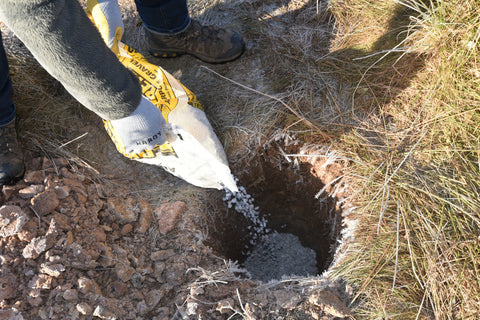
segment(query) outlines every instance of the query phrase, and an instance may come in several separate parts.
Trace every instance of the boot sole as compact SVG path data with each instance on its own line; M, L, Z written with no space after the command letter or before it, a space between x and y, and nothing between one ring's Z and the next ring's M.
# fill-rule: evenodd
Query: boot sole
M191 55L205 62L214 64L219 63L224 63L232 61L240 57L242 54L244 50L242 49L239 53L234 56L229 57L220 59L216 59L197 54L190 52L167 51L163 50L164 51L159 51L149 50L150 54L151 54L155 57L162 58L173 58L181 56L185 54Z

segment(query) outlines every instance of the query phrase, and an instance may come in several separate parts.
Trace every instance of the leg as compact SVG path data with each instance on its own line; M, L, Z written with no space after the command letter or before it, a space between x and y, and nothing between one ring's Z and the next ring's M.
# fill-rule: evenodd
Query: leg
M24 170L23 155L22 150L18 142L15 127L15 107L12 100L12 85L9 73L8 61L4 49L0 32L0 186L11 183L19 179L23 174Z
M190 23L190 19L187 6L186 0L134 0L139 14L146 28L159 33L174 34L184 30Z
M174 57L183 54L191 54L206 62L213 63L221 63L230 61L236 59L243 53L244 47L244 42L241 36L236 32L226 29L209 26L202 26L198 21L190 19L186 2L186 0L135 0L139 14L144 23L147 43L151 54L158 57Z
M0 127L8 124L12 122L15 118L15 107L12 100L12 85L11 80L9 74L9 68L7 58L4 49L1 34L0 32Z

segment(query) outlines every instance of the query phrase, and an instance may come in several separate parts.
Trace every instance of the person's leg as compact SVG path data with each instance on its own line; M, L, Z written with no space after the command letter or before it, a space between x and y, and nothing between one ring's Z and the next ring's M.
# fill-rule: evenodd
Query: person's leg
M136 7L144 25L148 29L159 33L170 34L174 34L182 31L190 24L190 20L186 0L135 0Z
M23 154L22 150L18 142L15 127L15 106L12 100L12 85L9 73L9 68L7 58L4 49L0 31L0 186L11 183L18 179L22 176L24 171Z
M221 63L230 61L236 59L243 53L244 47L244 42L241 36L236 32L226 29L209 26L203 26L196 20L190 19L186 2L186 0L135 0L139 14L144 24L147 43L151 54L158 57L175 57L182 54L191 54L206 62L213 63Z
M4 49L1 35L0 31L0 127L4 126L12 122L15 118L15 107L12 100L12 87L11 80L9 74L9 68L8 63Z

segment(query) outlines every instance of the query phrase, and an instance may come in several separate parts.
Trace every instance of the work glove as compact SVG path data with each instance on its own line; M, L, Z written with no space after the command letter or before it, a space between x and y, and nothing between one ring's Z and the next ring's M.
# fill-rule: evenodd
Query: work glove
M159 109L146 98L142 97L139 105L131 115L120 119L112 120L104 120L105 127L108 133L115 145L118 151L128 158L133 159L150 158L155 157L157 153L161 152L168 145L164 129L166 122Z
M119 51L118 44L123 34L124 25L117 0L87 0L87 14L94 23L99 31L103 39L109 48L117 55Z

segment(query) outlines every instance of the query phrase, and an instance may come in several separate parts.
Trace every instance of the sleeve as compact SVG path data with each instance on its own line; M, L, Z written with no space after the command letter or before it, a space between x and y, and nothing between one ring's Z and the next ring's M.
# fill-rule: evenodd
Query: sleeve
M141 89L137 78L119 62L114 53L106 46L99 33L88 18L79 3L75 0L0 0L0 18L16 35L26 46L43 67L66 88L66 90L82 104L106 120L113 120L128 116L135 110L141 100Z

